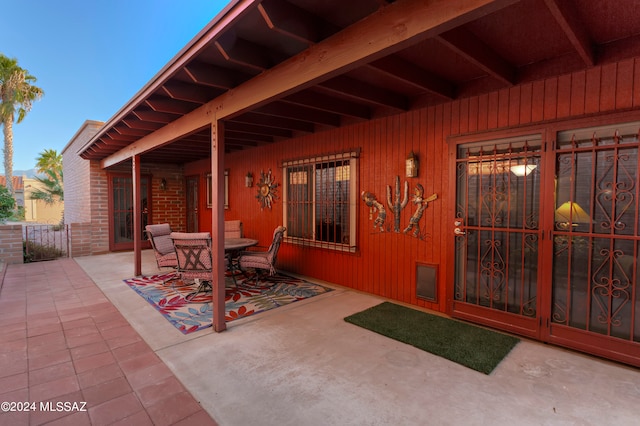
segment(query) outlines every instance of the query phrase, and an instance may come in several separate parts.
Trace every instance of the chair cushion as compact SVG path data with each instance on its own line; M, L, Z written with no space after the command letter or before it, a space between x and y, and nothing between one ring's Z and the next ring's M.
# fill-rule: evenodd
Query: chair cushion
M206 232L191 233L175 232L170 233L170 238L174 240L206 240L211 239L210 233Z
M225 238L243 238L242 226L242 222L239 220L232 220L230 221L225 221L224 225L225 229L224 228L225 234Z
M176 254L175 252L171 252L157 257L157 262L159 267L176 267L177 265L177 259Z
M153 240L155 247L159 254L163 255L171 253L174 251L173 243L170 237L171 231L170 225L167 223L164 224L148 225L145 228L150 235Z
M160 224L146 225L145 229L150 233L155 236L169 235L171 233L171 229L169 224L167 223L162 223L164 224Z
M211 253L210 249L211 239L209 232L191 233L173 232L170 236L174 243L176 253L178 262L178 272L183 279L196 279L211 280L212 262Z

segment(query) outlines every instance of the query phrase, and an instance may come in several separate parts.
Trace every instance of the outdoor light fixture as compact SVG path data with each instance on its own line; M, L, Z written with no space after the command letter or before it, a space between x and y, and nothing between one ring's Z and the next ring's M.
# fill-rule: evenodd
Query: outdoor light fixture
M418 176L418 172L419 164L418 159L414 153L412 150L406 160L406 177L416 177Z
M166 190L167 184L167 182L165 178L162 178L159 189L163 191Z
M519 177L528 176L532 171L536 169L537 165L533 164L521 164L519 165L514 165L510 166L510 170L514 175Z
M253 174L250 172L249 171L245 177L245 185L247 188L251 188L253 184Z

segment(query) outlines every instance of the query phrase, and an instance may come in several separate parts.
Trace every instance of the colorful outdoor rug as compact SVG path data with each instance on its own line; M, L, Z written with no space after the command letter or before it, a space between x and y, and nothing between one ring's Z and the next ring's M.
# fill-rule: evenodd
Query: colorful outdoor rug
M237 275L237 288L230 277L226 278L225 317L228 322L329 292L333 289L279 273L274 276L263 278L256 287L255 281ZM196 285L181 286L179 280L174 288L170 283L164 285L162 281L173 277L174 272L163 274L127 279L123 281L151 304L170 322L184 334L191 333L212 326L212 309L211 292L202 292L187 301L187 296L196 290Z

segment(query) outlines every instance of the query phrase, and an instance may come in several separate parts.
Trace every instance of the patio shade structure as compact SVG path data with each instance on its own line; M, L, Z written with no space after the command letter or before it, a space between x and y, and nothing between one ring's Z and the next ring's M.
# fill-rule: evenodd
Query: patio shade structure
M222 189L225 153L245 150L299 136L499 90L507 90L517 84L576 71L634 56L638 43L633 0L608 1L605 13L601 2L570 0L398 0L311 1L305 0L234 0L88 141L78 153L84 159L99 161L104 169L132 160L134 187L139 187L141 162L180 164L211 157L212 187ZM220 263L214 270L223 271L223 235L216 230L223 229L223 199L213 199L213 253ZM224 304L224 288L213 287L216 307ZM139 217L140 201L135 194L134 218ZM224 319L216 318L215 330L224 330ZM225 283L220 271L214 282ZM134 235L140 232L140 223L134 223ZM135 247L139 269L139 247Z

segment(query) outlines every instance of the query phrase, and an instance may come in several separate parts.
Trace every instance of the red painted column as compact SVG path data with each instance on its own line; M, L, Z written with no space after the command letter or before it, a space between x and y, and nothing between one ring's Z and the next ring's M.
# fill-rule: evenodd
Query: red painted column
M135 154L132 158L132 175L133 197L133 234L135 259L134 266L134 275L139 276L142 274L141 269L141 243L140 235L142 234L141 223L141 177L140 156Z
M224 245L224 155L225 151L224 142L224 130L221 122L219 122L214 118L211 127L211 145L212 207L212 252L213 268L212 277L213 299L212 303L213 309L213 327L216 332L220 332L226 330L225 313L225 284Z

